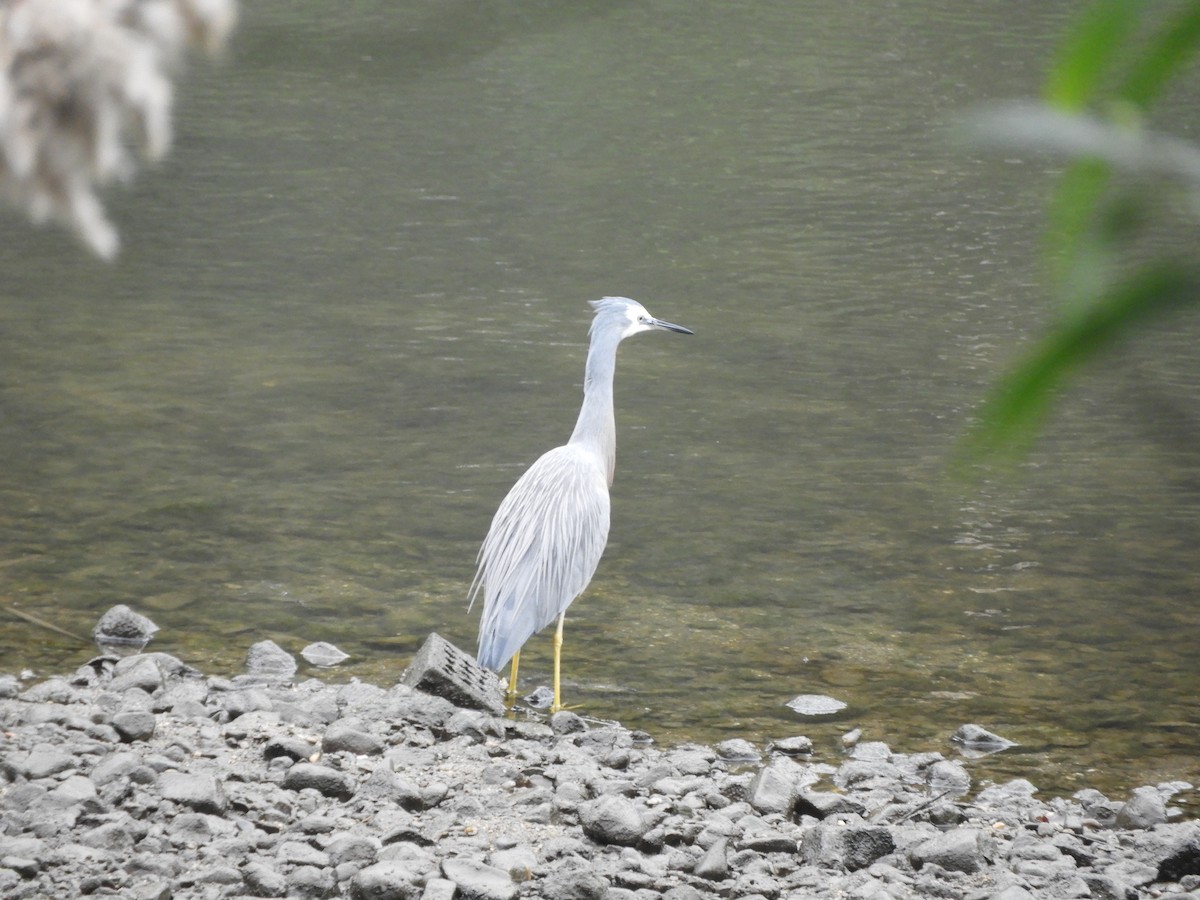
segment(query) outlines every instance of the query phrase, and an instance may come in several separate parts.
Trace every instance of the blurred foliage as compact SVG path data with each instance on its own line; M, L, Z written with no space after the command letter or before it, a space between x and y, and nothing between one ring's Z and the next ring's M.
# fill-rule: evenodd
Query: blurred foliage
M1047 267L1061 307L1058 322L1000 382L984 403L977 422L962 444L962 459L1015 458L1031 443L1064 377L1142 323L1174 309L1200 301L1200 263L1193 256L1146 249L1145 233L1154 226L1160 200L1183 201L1188 222L1200 220L1200 148L1186 141L1148 129L1148 113L1200 50L1200 0L1097 0L1085 10L1061 44L1047 76L1041 100L988 108L975 118L971 133L983 145L1049 153L1067 162L1049 206L1046 241Z

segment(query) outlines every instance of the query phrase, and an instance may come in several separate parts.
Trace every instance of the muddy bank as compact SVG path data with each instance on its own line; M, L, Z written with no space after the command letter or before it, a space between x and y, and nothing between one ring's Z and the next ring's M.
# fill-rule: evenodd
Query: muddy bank
M766 747L733 740L716 746L657 747L650 736L564 712L552 717L515 718L461 706L413 687L293 681L285 659L267 647L268 664L235 679L206 676L165 653L98 659L73 674L32 683L0 675L0 897L116 896L152 900L231 897L516 898L641 900L709 898L994 898L1065 897L1128 898L1200 893L1200 824L1171 814L1170 797L1182 784L1144 786L1119 799L1088 790L1069 798L1043 797L1025 780L979 789L961 763L935 752L862 741L835 765L809 761L809 743L799 734Z

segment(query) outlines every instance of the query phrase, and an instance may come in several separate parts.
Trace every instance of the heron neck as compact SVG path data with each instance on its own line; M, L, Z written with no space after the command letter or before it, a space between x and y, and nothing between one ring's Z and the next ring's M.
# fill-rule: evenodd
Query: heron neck
M594 450L605 462L608 480L611 486L615 467L616 434L613 401L613 386L617 348L621 336L613 334L605 335L596 334L593 338L589 351L585 370L584 399L570 442Z

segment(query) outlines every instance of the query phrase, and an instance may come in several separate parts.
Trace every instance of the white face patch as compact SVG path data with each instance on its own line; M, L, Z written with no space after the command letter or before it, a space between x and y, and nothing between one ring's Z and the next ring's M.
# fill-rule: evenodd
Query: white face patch
M629 323L622 333L622 339L644 331L652 330L655 326L653 325L654 319L642 305L633 301L629 301L625 314Z

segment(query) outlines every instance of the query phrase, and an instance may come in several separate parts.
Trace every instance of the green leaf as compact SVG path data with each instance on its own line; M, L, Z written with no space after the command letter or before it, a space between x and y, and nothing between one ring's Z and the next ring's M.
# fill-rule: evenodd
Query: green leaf
M1101 0L1088 8L1073 32L1064 43L1058 57L1052 65L1045 87L1045 99L1053 106L1066 110L1082 110L1103 90L1105 78L1122 60L1121 48L1134 33L1144 4L1144 0Z
M1118 93L1122 100L1144 110L1159 96L1166 85L1182 66L1186 64L1200 46L1200 0L1189 0L1184 9L1148 46L1135 62Z
M980 417L961 447L959 464L974 462L986 457L1016 458L1031 442L1057 389L1070 372L1138 325L1170 309L1200 299L1200 277L1193 270L1162 262L1150 265L1110 289L1087 308L1079 310L1041 340L1027 359L1003 379L981 409Z
M1065 171L1049 204L1045 242L1048 266L1056 283L1064 283L1081 258L1087 257L1083 247L1092 235L1091 224L1095 213L1105 195L1110 179L1111 170L1109 165L1097 159L1077 161Z

